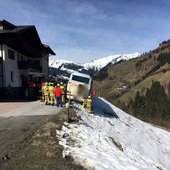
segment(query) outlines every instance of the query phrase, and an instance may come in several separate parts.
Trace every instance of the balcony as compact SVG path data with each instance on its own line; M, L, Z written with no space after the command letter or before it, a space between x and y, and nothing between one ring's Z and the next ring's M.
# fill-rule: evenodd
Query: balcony
M36 62L30 61L18 61L18 67L20 70L24 70L33 69L37 71L42 72L42 67L40 66L41 65Z

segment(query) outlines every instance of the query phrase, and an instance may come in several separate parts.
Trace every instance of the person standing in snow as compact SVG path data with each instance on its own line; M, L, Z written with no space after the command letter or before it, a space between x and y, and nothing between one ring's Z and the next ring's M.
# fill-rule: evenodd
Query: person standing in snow
M91 96L87 96L89 97L83 101L83 107L85 108L86 112L91 113L92 111L92 100Z
M57 107L59 107L59 104L62 108L63 107L62 104L62 89L60 88L60 84L57 84L57 86L54 91L56 97L56 101L57 105L56 103Z

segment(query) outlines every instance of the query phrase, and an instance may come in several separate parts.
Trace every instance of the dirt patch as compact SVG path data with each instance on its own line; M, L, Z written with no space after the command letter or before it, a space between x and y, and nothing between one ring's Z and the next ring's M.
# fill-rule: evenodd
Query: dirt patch
M27 141L27 144L26 144L9 159L7 155L6 159L0 164L0 169L3 170L16 170L21 169L28 170L32 169L33 170L40 170L38 169L44 170L48 169L53 170L81 170L85 169L81 166L75 164L73 158L69 156L63 158L63 148L60 144L59 146L59 141L56 136L56 129L59 130L61 129L64 122L68 120L67 111L68 110L64 109L57 115L56 115L37 130L34 133ZM70 109L70 117L69 121L72 122L78 121L78 118L73 110L74 109Z

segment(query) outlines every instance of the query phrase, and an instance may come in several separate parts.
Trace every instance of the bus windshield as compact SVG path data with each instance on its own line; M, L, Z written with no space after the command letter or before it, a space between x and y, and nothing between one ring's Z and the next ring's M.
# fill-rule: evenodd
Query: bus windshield
M89 82L89 78L82 77L74 75L72 76L72 80L77 81L79 82L88 84Z

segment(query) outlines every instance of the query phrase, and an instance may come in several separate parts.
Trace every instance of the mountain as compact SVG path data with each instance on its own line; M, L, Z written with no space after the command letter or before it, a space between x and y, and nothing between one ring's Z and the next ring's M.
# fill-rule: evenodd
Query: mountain
M153 79L154 81L159 80L162 84L166 86L166 85L170 79L170 41L165 41L159 45L159 47L147 53L143 53L140 57L132 59L116 65L114 65L107 67L104 71L102 70L98 72L95 76L96 81L95 82L95 86L99 92L100 91L101 91L101 95L106 98L110 101L114 101L114 96L116 99L123 99L120 101L127 102L132 98L134 97L137 90L143 91L144 92L147 88L151 86ZM122 94L124 98L121 98ZM126 97L125 94L129 94Z
M51 75L55 73L56 75L60 75L69 76L71 72L77 71L93 75L95 73L93 72L99 71L105 67L109 65L111 65L125 61L130 59L135 58L140 56L140 53L136 52L138 53L128 54L121 54L108 56L94 60L90 62L83 64L74 63L73 61L64 60L60 60L50 61L49 63L49 67L50 73Z
M99 95L103 97L112 103L136 116L137 117L148 122L166 127L166 128L170 128L170 115L168 114L160 116L161 112L167 113L170 108L169 108L170 100L170 40L160 43L157 48L146 53L143 53L140 57L129 60L119 64L110 66L103 69L96 73L94 77L95 81L94 81L93 85ZM148 110L148 112L145 110L146 113L144 114L143 110L149 102L153 104L149 106L152 107L158 108L154 102L153 96L148 99L148 92L153 94L156 96L157 91L149 92L153 84L158 81L160 82L162 91L166 91L165 92L162 97L167 98L169 102L165 103L166 107L164 107L163 111ZM136 101L137 105L134 106L134 100ZM142 101L146 99L149 101ZM135 100L140 99L137 101Z
M53 60L49 61L49 71L50 75L58 76L62 76L69 77L69 76L72 72L77 71L82 68L84 68L79 64L75 64L74 62L66 60L58 60L52 61Z
M130 59L135 58L140 56L140 53L136 52L137 53L128 54L124 54L112 55L106 57L100 58L84 64L82 66L86 69L92 69L97 70L99 71L110 63L112 64L112 65L122 61L125 61Z
M78 104L74 104L73 107L76 113L80 118L79 122L72 122L71 124L65 123L61 130L56 131L59 142L64 148L63 155L66 159L71 155L74 159L75 163L80 164L87 169L106 170L132 170L166 170L170 169L170 163L169 159L170 151L170 132L160 129L149 124L139 120L116 107L102 98L94 98L93 104L94 114L90 114L86 112L82 106Z

